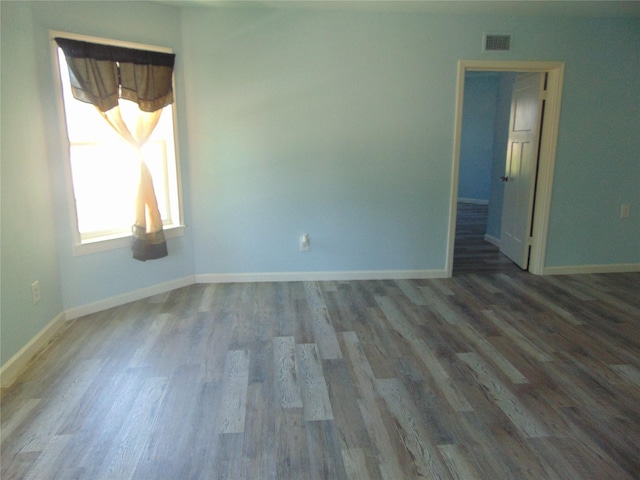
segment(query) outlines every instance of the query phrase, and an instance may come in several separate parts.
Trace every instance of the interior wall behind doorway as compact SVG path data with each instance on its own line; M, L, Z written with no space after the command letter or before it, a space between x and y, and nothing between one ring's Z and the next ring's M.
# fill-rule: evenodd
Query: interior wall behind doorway
M503 194L504 186L499 177L504 174L512 87L516 74L511 72L466 72L465 83L460 159L458 194L459 201L469 201L488 204L487 234L494 242L500 240Z

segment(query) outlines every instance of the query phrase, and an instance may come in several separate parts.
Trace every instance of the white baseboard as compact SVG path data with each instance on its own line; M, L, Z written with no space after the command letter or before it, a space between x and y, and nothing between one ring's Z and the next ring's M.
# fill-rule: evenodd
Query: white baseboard
M64 326L66 318L65 313L61 312L52 320L10 359L0 368L0 387L5 388L10 386L22 372L33 358L39 352L53 339L60 329Z
M0 369L0 386L4 388L10 386L25 368L29 362L55 335L62 327L66 320L70 320L118 306L134 301L139 300L179 288L194 284L196 279L193 275L183 278L166 282L105 299L94 303L72 308L60 313L8 361Z
M72 308L65 311L66 319L72 319L98 312L155 295L194 284L195 280L194 276L189 276L162 283L148 287L129 292L93 303Z
M65 321L111 308L197 283L240 283L263 282L314 281L384 280L444 278L448 277L446 269L436 269L434 270L399 270L365 271L307 272L293 272L200 274L166 282L105 299L94 303L72 308L60 313L9 360L0 369L0 387L5 388L11 385L36 354L47 345L64 325ZM640 264L606 264L604 265L590 265L546 267L541 274L546 275L640 272ZM485 240L499 245L499 239L486 235Z
M500 247L501 241L501 239L494 237L488 234L485 234L484 236L484 240L498 247Z
M255 273L235 274L231 273L225 274L202 274L194 276L196 283L236 283L269 282L312 281L338 281L363 280L409 279L447 278L447 271L444 269L441 270L395 270L373 271L346 271L324 272L285 272Z
M488 205L490 201L483 199L462 198L458 198L458 203L465 203L483 205Z
M70 320L159 294L196 283L238 283L261 282L312 281L363 280L406 279L446 278L448 273L444 270L406 270L327 272L284 272L252 273L204 274L189 276L104 299L97 302L68 309L64 312L66 319Z
M617 273L640 272L640 264L604 264L600 265L590 265L568 266L545 267L543 270L542 275L554 275L577 274L609 273Z

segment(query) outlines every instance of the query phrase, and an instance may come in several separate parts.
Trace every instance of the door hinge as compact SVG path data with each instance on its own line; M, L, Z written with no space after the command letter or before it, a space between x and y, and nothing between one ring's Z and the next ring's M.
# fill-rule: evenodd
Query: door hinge
M534 242L534 237L532 236L528 236L526 242L527 242L527 246L532 246Z

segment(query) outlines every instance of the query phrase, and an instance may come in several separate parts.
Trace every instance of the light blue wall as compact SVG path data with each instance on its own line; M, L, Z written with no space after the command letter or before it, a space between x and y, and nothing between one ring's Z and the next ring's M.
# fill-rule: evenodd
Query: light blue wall
M44 142L48 151L56 226L57 252L59 260L62 296L65 309L86 305L121 294L191 275L193 271L193 254L190 227L184 237L168 240L169 257L146 262L133 261L128 247L95 254L74 256L72 252L72 222L68 205L68 186L63 166L66 158L63 145L64 131L59 121L60 109L54 84L49 29L174 48L177 54L176 70L178 125L179 132L185 129L181 37L178 8L147 2L56 2L33 2L33 13L39 85L44 100L40 114L48 126L46 135L34 138L34 142ZM188 155L184 148L181 153L183 178L188 179ZM183 182L185 211L189 213L189 197L188 182Z
M47 150L43 142L33 140L44 137L45 126L40 112L43 99L38 94L32 19L30 5L22 2L2 2L1 19L1 101L2 105L1 128L2 135L1 150L1 265L0 363L4 365L12 356L63 310L55 245L55 230L51 202ZM40 283L42 300L33 305L30 285L37 279Z
M634 263L640 263L640 128L640 21L593 20L562 24L565 35L572 37L553 42L551 38L540 46L556 50L558 58L566 60L565 84L549 230L550 234L546 260L547 266ZM632 205L631 217L625 220L620 219L620 207L624 202Z
M566 61L566 77L547 253L547 266L639 262L639 111L638 20L572 18L470 17L352 13L208 10L197 8L183 10L183 40L186 74L196 273L426 269L444 269L446 256L452 159L456 66L458 59L553 60ZM482 54L480 47L483 31L512 32L513 52ZM299 254L297 247L298 234L311 234L311 253ZM618 211L623 201L636 206L631 218L621 222Z
M478 200L488 202L490 197L491 181L491 172L494 153L494 136L499 77L497 73L489 72L467 72L465 79L462 132L460 151L460 157L458 187L458 198Z
M330 14L264 13L255 11L219 13L212 10L195 9L184 12L183 23L191 163L196 262L196 273L444 269L448 225L453 114L452 103L456 63L451 61L444 72L432 69L423 46L430 36L422 23L405 16ZM303 233L311 234L311 252L302 255L298 250L298 236ZM424 94L434 87L439 95ZM434 27L444 35L445 29Z

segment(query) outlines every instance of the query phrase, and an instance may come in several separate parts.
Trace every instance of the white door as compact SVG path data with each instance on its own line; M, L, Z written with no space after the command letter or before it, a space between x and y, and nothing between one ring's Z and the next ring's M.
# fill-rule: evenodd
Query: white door
M508 257L524 270L528 269L531 230L537 169L539 139L541 120L544 73L531 73L518 76L514 85L511 106L510 122L505 174L501 178L505 185L500 250Z

